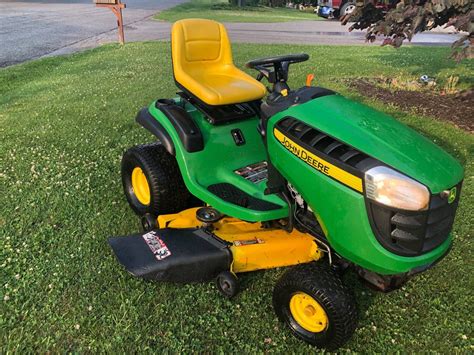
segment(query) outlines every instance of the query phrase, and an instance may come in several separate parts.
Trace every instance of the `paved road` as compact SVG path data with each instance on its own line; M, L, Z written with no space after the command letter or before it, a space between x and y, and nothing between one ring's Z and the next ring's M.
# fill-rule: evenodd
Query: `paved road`
M117 40L116 25L115 18L109 10L94 7L91 0L52 0L8 1L0 0L0 67L17 63L47 55L61 55L93 47ZM359 31L350 32L337 21L300 21L283 23L233 23L227 24L231 40L237 42L265 43L366 45L363 32ZM169 23L154 20L150 17L159 10L175 5L186 0L123 0L127 5L124 15L126 41L162 40L169 39L170 27ZM441 32L430 32L416 35L411 43L417 45L449 45L460 36ZM379 42L371 45L379 45Z
M364 32L360 31L347 32L347 26L343 26L337 21L300 21L296 22L274 23L226 23L231 42L260 43L314 44L337 45L373 45L377 46L381 45L381 40L371 44L365 42ZM125 28L125 35L128 41L169 40L171 23L161 22L148 18L143 21L139 21ZM416 34L410 44L415 45L449 45L461 36L455 34L451 34L446 31L438 31ZM51 55L65 54L85 48L91 48L101 44L116 41L117 35L114 30L101 35L81 41L73 45L51 53Z
M37 58L60 49L75 45L78 41L82 41L112 31L117 27L115 17L110 10L95 7L91 0L0 0L0 67L25 61L31 59ZM126 0L127 8L124 12L124 25L132 25L136 22L145 20L158 11L185 1L186 0Z

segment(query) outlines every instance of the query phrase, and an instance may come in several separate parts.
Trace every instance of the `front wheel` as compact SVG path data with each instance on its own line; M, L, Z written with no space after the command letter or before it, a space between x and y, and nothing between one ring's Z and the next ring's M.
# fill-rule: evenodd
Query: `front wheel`
M286 272L275 286L273 294L273 305L278 318L288 325L293 334L304 341L321 348L332 350L337 349L350 339L357 326L357 307L352 293L343 285L342 281L336 273L325 265L314 263L297 265Z

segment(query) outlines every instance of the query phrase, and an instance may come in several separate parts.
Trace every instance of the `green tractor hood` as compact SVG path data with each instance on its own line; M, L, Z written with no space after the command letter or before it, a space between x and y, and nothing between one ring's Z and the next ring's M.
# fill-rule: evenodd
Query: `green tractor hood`
M332 95L319 98L298 106L294 106L278 115L279 117L292 116L349 145L384 163L427 186L434 193L438 193L459 183L463 177L463 168L455 159L428 139L389 116L368 107L345 98L340 95Z

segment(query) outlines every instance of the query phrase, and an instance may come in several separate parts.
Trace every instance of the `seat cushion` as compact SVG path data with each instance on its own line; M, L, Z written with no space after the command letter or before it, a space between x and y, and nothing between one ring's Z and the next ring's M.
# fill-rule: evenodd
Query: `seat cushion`
M247 102L260 99L265 95L266 91L265 87L260 83L245 73L234 67L229 70L198 71L194 73L190 73L195 79L194 83L185 87L192 93L204 102L210 105L223 105Z
M209 105L224 105L240 103L261 99L266 93L265 86L233 65L230 43L225 29L223 25L215 21L199 19L187 19L175 22L172 29L172 56L174 77L178 84L202 101Z

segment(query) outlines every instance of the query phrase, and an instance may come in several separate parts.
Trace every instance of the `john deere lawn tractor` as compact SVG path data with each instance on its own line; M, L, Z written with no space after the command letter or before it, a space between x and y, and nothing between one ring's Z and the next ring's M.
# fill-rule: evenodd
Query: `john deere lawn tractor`
M230 298L237 294L239 287L237 275L250 271L280 267L289 267L273 289L273 306L278 317L299 338L318 347L337 348L350 338L357 325L357 308L352 294L339 277L348 267L374 287L386 291L397 288L412 276L431 267L449 252L452 242L451 232L461 190L464 171L457 161L427 139L390 117L324 88L312 86L309 79L302 88L292 89L287 82L290 65L309 60L307 54L293 54L249 61L246 65L258 72L256 80L234 66L229 40L224 25L214 21L189 18L173 24L171 42L174 80L180 91L174 99L158 99L138 113L136 121L156 137L156 142L131 148L122 157L122 178L126 197L132 209L141 217L144 231L130 236L110 238L109 242L121 264L133 275L158 281L193 282L215 279L219 292ZM267 89L260 80L268 81Z

